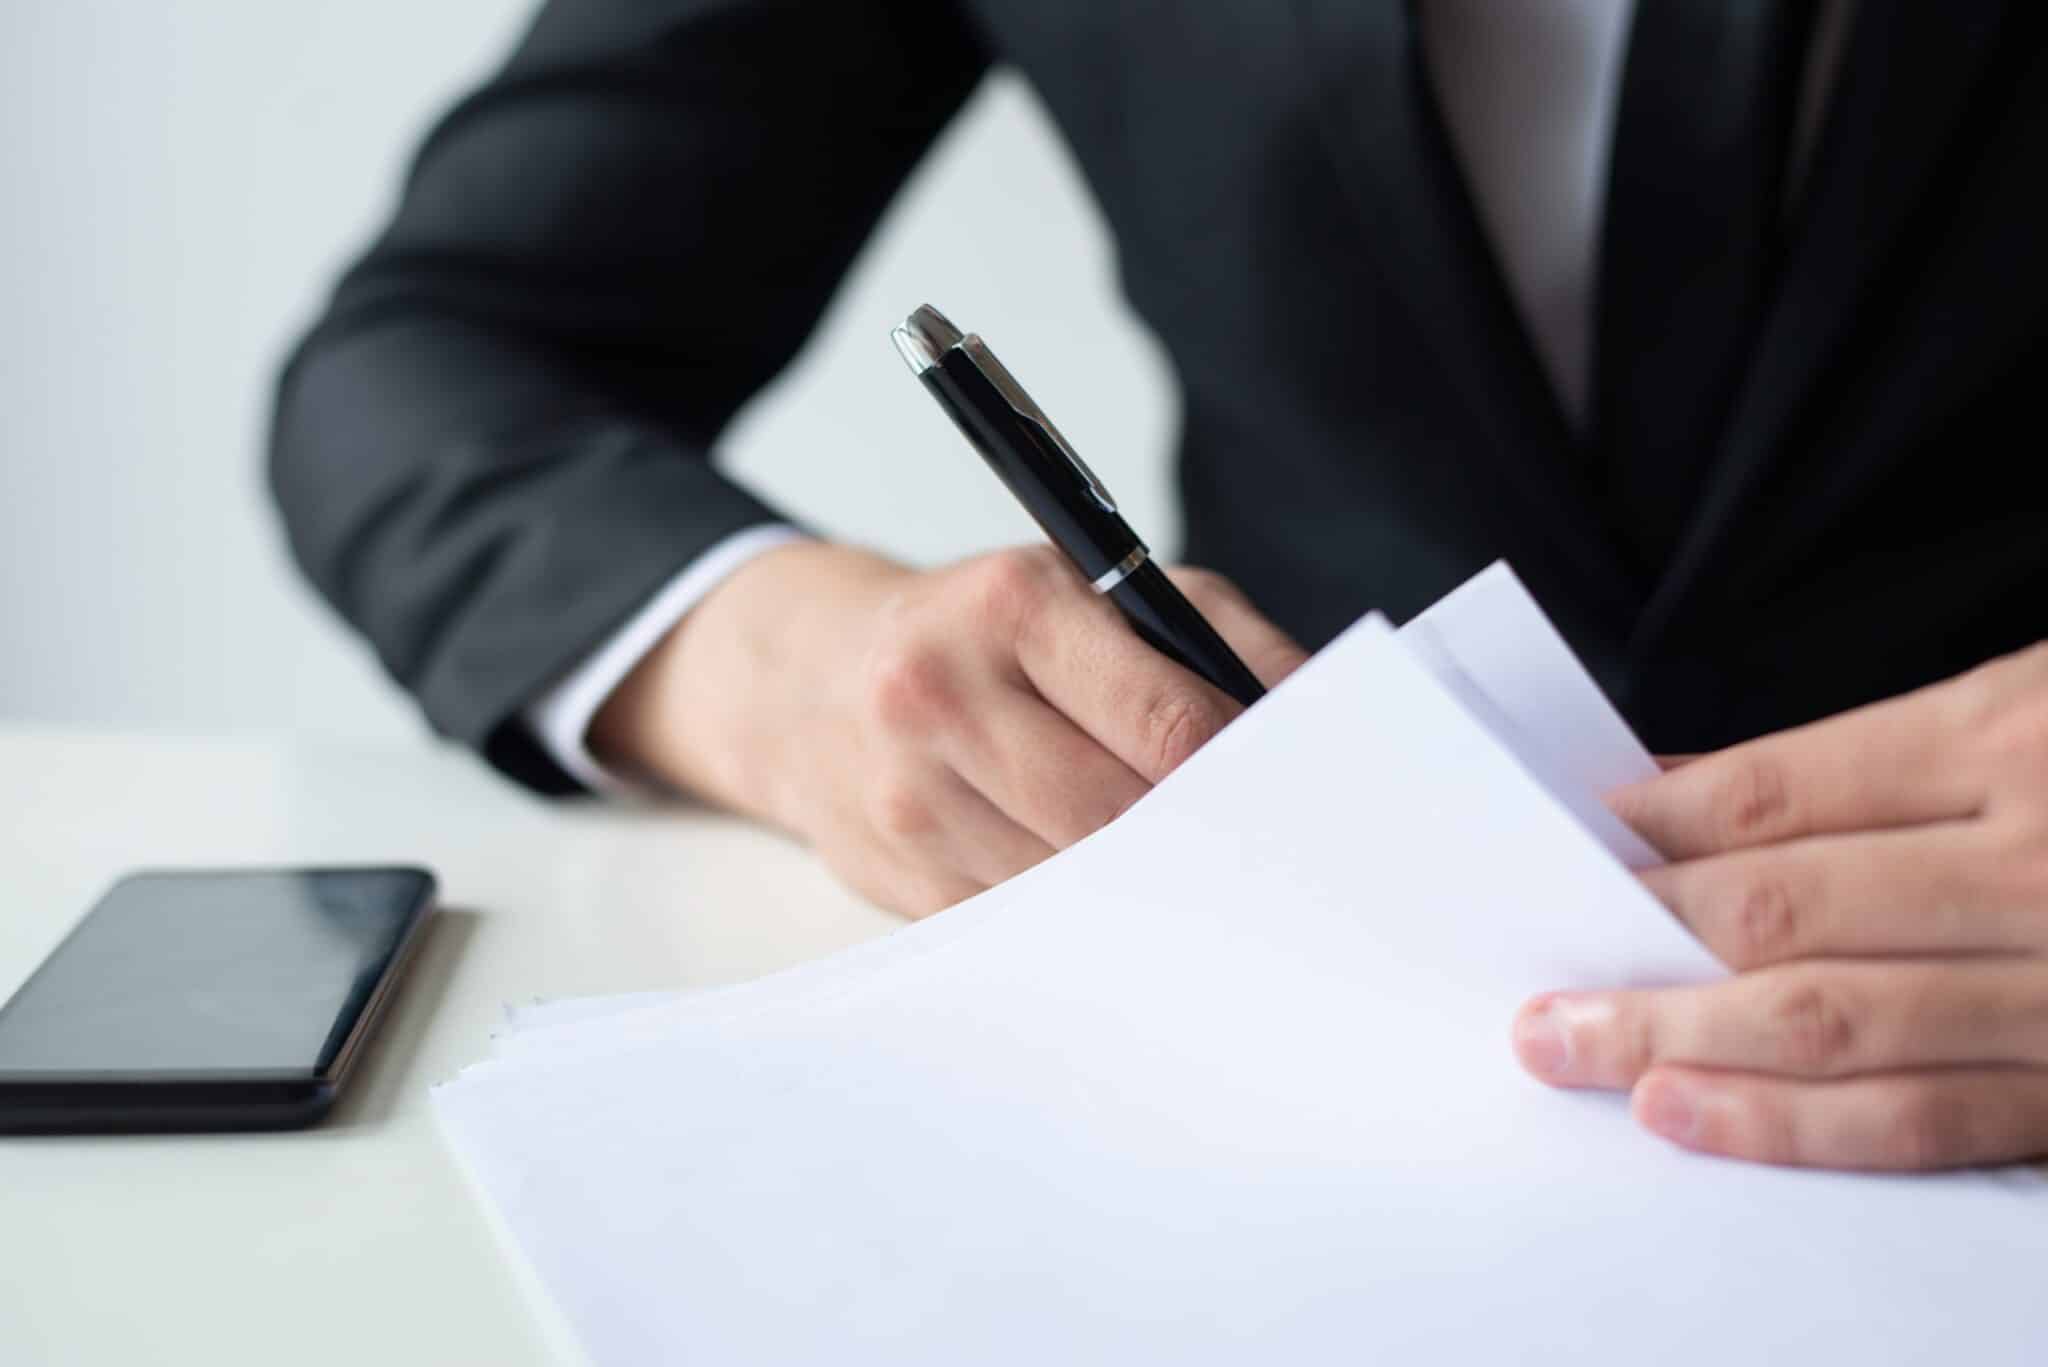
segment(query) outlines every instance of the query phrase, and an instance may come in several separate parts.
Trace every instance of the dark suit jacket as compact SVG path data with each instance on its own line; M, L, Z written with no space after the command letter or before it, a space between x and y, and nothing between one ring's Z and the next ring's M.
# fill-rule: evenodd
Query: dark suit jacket
M706 449L737 407L787 362L905 173L995 60L1023 70L1065 132L1114 230L1128 297L1170 352L1186 395L1180 470L1190 559L1225 571L1311 646L1374 606L1403 618L1497 556L1512 560L1650 744L1666 750L1704 749L1927 683L2048 633L2048 516L2036 495L2048 366L2048 6L1864 0L1786 244L1780 289L1683 529L1649 548L1611 470L1659 451L1605 452L1572 436L1521 327L1433 108L1408 7L1382 0L552 0L501 73L455 108L425 142L393 223L344 281L282 379L272 453L274 486L300 563L440 727L536 787L568 785L515 719L522 708L709 543L774 513L709 467Z

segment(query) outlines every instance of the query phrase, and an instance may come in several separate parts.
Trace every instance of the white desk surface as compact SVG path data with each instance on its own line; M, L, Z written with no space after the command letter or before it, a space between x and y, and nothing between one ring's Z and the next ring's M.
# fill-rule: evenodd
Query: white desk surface
M141 867L388 862L424 863L441 876L441 910L350 1090L323 1127L296 1133L208 1137L0 1138L0 1364L304 1364L524 1364L575 1360L574 1346L494 1234L445 1150L427 1104L428 1086L481 1057L504 1003L544 997L704 985L750 978L886 931L898 923L845 893L810 855L774 836L712 815L546 803L520 792L467 756L422 742L409 748L111 735L0 727L0 999L11 993L118 873Z

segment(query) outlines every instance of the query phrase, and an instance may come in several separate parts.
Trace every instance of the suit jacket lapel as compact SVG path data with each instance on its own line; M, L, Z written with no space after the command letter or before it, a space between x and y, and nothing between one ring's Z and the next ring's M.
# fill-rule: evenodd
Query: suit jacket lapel
M1924 195L1964 117L1980 71L1993 52L2004 5L1987 0L1937 5L1904 0L1860 0L1807 177L1780 287L1695 514L1643 615L1632 647L1639 655L1654 650L1680 614L1703 598L1730 554L1755 554L1738 533L1776 462L1794 458L1803 446L1797 424L1803 408L1857 324L1871 319L1881 271L1895 256L1915 214L1942 211Z
M1405 297L1418 335L1450 376L1485 438L1475 456L1535 520L1557 562L1540 569L1568 572L1585 598L1633 616L1646 586L1633 579L1602 516L1589 469L1524 330L1459 170L1424 70L1412 8L1395 0L1294 0L1321 117L1332 153L1359 220L1359 249L1385 259L1387 280Z

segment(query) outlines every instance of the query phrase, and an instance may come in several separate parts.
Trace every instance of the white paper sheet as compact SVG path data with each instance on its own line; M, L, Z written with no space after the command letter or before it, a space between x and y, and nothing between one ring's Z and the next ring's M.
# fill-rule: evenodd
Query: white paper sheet
M892 1363L1518 1361L1714 1364L1742 1361L2038 1363L2048 1332L2038 1273L2048 1255L2048 1187L2028 1173L1892 1180L1774 1171L1682 1155L1634 1129L1616 1099L1554 1094L1521 1075L1506 1044L1509 1016L1523 996L1548 987L1695 980L1719 971L1582 824L1377 621L1352 629L1108 830L960 909L838 958L754 985L544 1030L554 1042L482 1065L436 1094L449 1137L597 1362Z
M1656 764L1571 651L1510 567L1498 561L1400 630L1399 637L1431 674L1607 849L1632 870L1662 862L1653 849L1617 819L1599 798L1604 791L1656 774ZM872 959L914 947L901 942L965 931L951 916L943 927L925 926L742 988L690 994L647 992L534 1004L508 1011L509 1030L493 1043L500 1054L537 1051L594 1039L601 1045L617 1036L609 1022L646 1009L690 1001L686 1014L733 1009L775 996L808 992ZM644 1026L663 1030L674 1016L653 1016Z
M537 1035L556 1026L577 1024L604 1019L673 1001L679 994L662 991L641 991L591 997L549 999L508 1006L505 1011L507 1035L512 1037Z
M1610 791L1657 775L1659 768L1507 564L1498 561L1403 627L1401 637L1453 696L1503 744L1626 866L1640 870L1663 862L1655 850L1610 812L1601 798Z

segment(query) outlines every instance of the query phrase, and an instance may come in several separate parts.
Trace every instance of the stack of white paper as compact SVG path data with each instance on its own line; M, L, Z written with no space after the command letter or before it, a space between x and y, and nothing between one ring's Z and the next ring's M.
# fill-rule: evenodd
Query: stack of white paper
M1106 831L960 908L848 952L741 988L529 1007L486 1061L436 1093L454 1147L597 1363L897 1363L1526 1361L1710 1363L1785 1361L2036 1363L2048 1358L2048 1185L2027 1171L1896 1180L1770 1170L1684 1155L1635 1129L1617 1098L1552 1093L1520 1074L1508 1047L1509 1016L1525 996L1547 988L1695 980L1719 970L1627 872L1655 857L1599 807L1596 792L1654 767L1505 568L1496 566L1397 635L1375 618L1351 629Z

